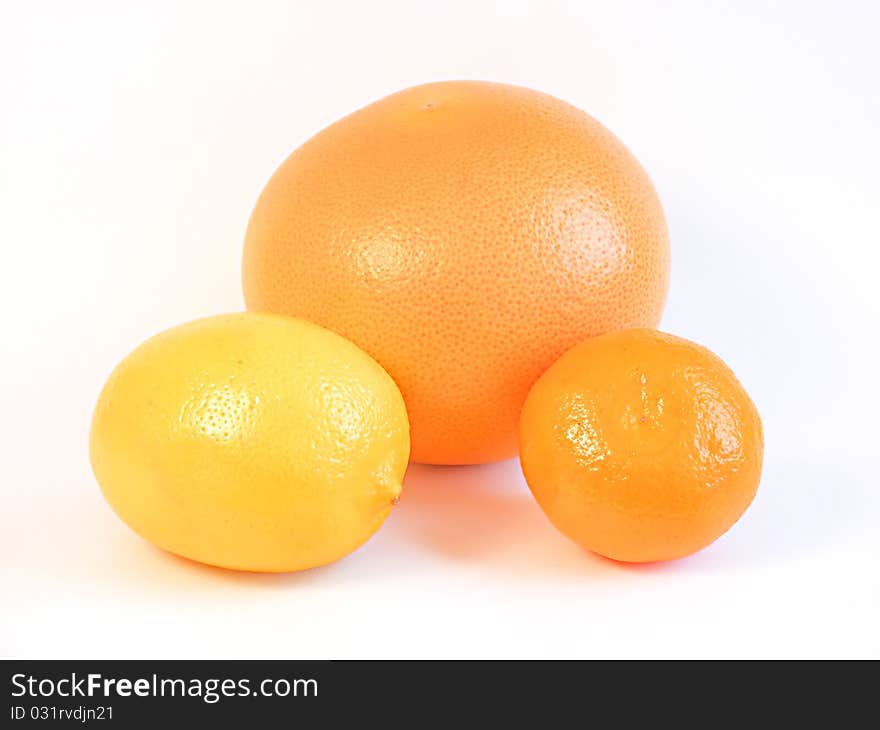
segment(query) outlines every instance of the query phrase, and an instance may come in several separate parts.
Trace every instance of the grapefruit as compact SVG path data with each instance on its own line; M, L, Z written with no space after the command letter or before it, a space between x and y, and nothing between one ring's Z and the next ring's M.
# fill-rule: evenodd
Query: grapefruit
M526 394L537 377L566 350L582 339L616 329L658 325L668 286L669 246L663 211L650 179L635 158L613 134L583 111L543 93L509 85L462 81L427 84L396 93L349 115L314 136L286 159L262 191L247 228L243 260L243 287L248 309L304 317L351 339L384 366L402 390L410 418L413 460L437 464L465 464L498 460L516 454L518 417Z

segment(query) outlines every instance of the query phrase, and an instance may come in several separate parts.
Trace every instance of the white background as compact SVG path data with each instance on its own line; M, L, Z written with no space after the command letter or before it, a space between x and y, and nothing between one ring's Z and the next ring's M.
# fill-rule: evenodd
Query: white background
M880 199L880 12L876 3L538 2L192 3L4 2L0 14L0 239L2 247L2 411L0 415L0 655L36 657L880 657L880 511L877 294ZM629 568L586 554L554 531L524 488L516 461L478 468L411 468L401 503L370 544L332 567L283 577L240 574L202 567L164 554L134 536L104 504L87 463L87 433L94 400L113 365L139 342L163 328L206 314L242 309L239 250L249 212L264 182L288 152L328 123L378 97L413 84L449 78L478 78L532 86L585 108L622 138L650 172L668 213L673 249L672 290L662 328L707 344L733 366L761 409L766 429L766 467L756 503L729 534L697 556L671 564Z

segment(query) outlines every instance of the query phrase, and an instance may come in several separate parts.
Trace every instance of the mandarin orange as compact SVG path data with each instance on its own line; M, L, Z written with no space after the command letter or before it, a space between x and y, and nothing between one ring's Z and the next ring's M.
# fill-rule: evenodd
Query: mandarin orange
M647 562L679 558L704 548L729 529L752 502L760 479L763 450L762 424L755 406L731 370L709 350L686 340L649 329L613 332L586 341L568 351L541 376L530 391L521 416L521 461L526 480L541 507L559 530L589 550L620 561Z
M561 353L584 338L611 330L658 324L667 292L669 257L667 231L660 202L643 168L616 137L586 113L553 97L524 88L484 82L449 82L424 85L393 94L334 123L298 148L273 175L260 196L247 229L243 261L243 287L248 308L304 317L350 338L380 362L400 386L410 415L413 460L439 464L479 463L515 455L518 417L529 386Z

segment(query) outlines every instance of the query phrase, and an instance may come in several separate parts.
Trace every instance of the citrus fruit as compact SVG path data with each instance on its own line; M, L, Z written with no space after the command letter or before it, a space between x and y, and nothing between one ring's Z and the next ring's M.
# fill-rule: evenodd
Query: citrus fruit
M362 350L338 335L308 322L264 314L232 314L203 319L168 330L148 340L119 364L104 387L94 413L90 442L91 463L106 499L126 524L159 547L190 559L227 568L270 572L298 570L329 563L352 551L368 539L382 523L399 494L409 452L408 424L402 397L388 374Z
M477 82L444 82L415 87L384 98L340 120L307 141L280 166L259 197L248 226L243 255L243 286L248 309L305 317L348 337L378 360L401 387L411 421L413 460L438 464L480 463L515 455L519 412L530 385L561 353L584 338L615 329L658 325L667 290L669 250L664 216L653 186L638 162L610 132L584 112L545 94L515 86Z
M521 416L521 464L528 484L544 512L561 532L588 549L619 561L646 562L680 558L703 548L727 531L751 503L760 479L763 450L762 426L755 406L731 370L713 352L686 340L646 328L609 333L586 341L569 350L541 376L530 391Z

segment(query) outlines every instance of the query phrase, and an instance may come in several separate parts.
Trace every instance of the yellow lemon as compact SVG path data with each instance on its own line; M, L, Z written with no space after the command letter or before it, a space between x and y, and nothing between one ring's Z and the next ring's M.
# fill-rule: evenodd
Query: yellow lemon
M102 391L93 418L89 448L93 470L109 504L134 531L163 549L204 563L241 570L276 572L305 569L335 561L359 547L380 527L398 497L409 454L409 426L402 396L389 375L369 356L345 338L306 321L267 314L240 313L207 318L170 329L145 342L117 366Z

